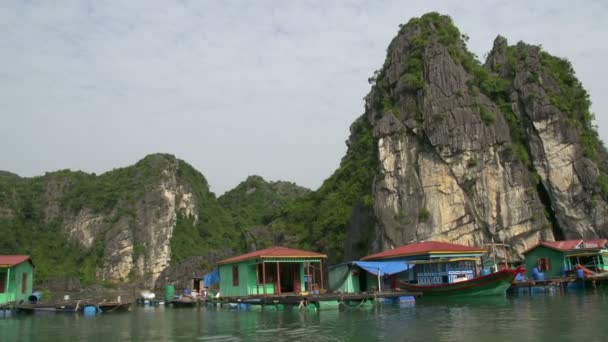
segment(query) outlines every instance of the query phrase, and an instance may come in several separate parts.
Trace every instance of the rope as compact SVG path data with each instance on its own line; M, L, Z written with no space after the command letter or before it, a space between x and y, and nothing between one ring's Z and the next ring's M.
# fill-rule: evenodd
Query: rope
M343 301L340 301L339 304L341 304L343 306L348 309L356 309L360 307L367 302L367 298L364 298L359 304L355 306L351 306L347 304Z

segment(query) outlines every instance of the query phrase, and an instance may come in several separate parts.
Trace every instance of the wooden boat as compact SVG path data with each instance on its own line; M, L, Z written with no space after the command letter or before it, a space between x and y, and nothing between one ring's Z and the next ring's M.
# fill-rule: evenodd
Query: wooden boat
M129 303L119 302L100 302L96 304L96 306L102 313L121 312L126 312L131 310L131 307L132 303L128 302Z
M418 285L401 282L400 287L413 292L421 292L423 297L430 296L474 296L497 295L504 295L510 286L518 272L517 270L503 270L498 272L487 275L481 276L465 281L451 283L432 285Z
M168 301L167 304L175 308L182 307L194 307L198 304L198 300L196 300L188 298L179 298L181 299L177 299L170 301Z

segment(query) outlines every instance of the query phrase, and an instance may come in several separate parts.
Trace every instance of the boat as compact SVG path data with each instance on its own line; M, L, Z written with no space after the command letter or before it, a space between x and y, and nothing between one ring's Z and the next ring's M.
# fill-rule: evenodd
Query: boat
M101 302L96 304L96 307L102 312L100 313L122 312L126 312L131 310L131 307L132 303L128 302L127 303L123 302Z
M400 287L413 292L421 292L423 297L430 296L475 296L498 295L504 295L512 283L518 271L516 270L503 270L501 271L458 282L430 285L420 285L401 282Z
M409 291L422 293L423 297L430 296L469 296L492 295L505 295L507 290L520 270L506 269L491 273L491 269L480 269L481 257L486 251L478 247L435 241L424 241L399 247L367 256L361 260L369 261L390 261L407 265L407 271L392 276L394 284L398 281L398 288ZM382 286L379 279L378 287Z

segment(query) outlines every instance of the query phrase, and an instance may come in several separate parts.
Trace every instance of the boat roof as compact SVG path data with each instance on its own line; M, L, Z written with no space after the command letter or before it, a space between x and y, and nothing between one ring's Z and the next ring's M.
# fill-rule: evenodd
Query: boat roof
M582 239L577 239L573 240L553 241L542 241L536 245L522 253L526 254L540 246L544 246L558 251L565 252L574 250L587 249L604 249L608 243L608 239L590 239L586 240Z
M29 255L0 255L0 267L10 267L21 264L22 263L28 261L33 265L31 258Z
M362 260L370 260L394 258L408 256L412 256L424 254L480 254L486 252L484 249L477 247L473 247L464 245L435 241L425 241L416 243L404 245L396 248L363 257Z
M292 258L301 259L313 259L326 258L326 255L314 252L295 249L284 247L273 247L261 250L260 250L218 261L217 264L226 264L255 259L288 259Z

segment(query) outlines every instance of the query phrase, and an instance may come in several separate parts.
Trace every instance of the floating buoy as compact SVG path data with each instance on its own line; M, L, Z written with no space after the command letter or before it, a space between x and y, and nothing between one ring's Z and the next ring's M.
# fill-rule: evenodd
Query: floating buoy
M85 316L93 316L97 314L97 307L92 305L87 305L89 306L85 306L83 311Z

